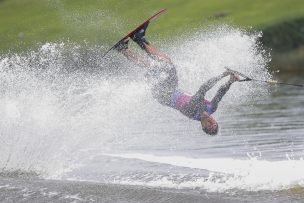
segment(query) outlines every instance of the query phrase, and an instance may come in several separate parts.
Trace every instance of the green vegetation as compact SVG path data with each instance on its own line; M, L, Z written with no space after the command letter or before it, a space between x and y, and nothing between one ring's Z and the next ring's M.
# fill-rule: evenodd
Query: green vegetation
M301 19L297 19L289 21L285 21L277 24L271 25L263 29L263 43L267 46L271 47L278 52L284 52L292 50L298 48L303 45L304 45L304 18L299 18Z
M281 70L281 72L289 72L298 73L302 75L304 71L304 46L301 47L287 52L273 52L272 55L272 59L273 63L271 64L275 70Z
M298 0L196 0L155 0L151 1L145 0L0 0L0 52L17 51L32 47L40 43L55 41L62 41L67 40L79 42L85 41L92 44L101 44L110 45L121 37L122 33L126 33L137 24L161 8L168 8L167 14L157 19L158 22L149 28L149 36L154 37L168 38L169 34L174 33L175 37L185 32L190 32L195 29L212 23L225 22L246 28L251 27L261 30L265 30L266 36L266 44L272 46L272 39L278 32L273 27L287 21L292 22L297 19L302 22L304 18L304 1ZM296 32L293 26L284 26L284 36L289 35L289 32ZM299 46L304 42L302 37ZM279 40L286 40L282 36ZM156 32L160 30L162 28L162 32ZM281 51L282 46L278 49Z

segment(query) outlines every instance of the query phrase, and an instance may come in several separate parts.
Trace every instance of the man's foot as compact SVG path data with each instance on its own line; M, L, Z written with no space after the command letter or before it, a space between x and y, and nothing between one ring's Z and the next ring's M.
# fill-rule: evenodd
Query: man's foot
M114 46L113 50L114 49L120 52L128 49L128 47L129 39L131 38L127 38L125 39L120 42L115 46Z
M141 29L140 29L131 36L130 36L134 42L135 42L142 48L144 48L144 44L149 44L147 40L145 38L145 33L147 28L149 24L149 22L147 22L143 25L142 25Z

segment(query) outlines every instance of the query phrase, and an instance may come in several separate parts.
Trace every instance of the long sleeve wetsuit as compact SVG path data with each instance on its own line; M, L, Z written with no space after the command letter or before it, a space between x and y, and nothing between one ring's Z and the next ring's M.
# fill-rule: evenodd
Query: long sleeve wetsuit
M229 81L225 84L220 87L215 96L211 101L204 99L206 92L210 90L216 83L226 76L226 74L222 74L216 77L210 79L202 85L199 89L193 96L183 91L178 89L178 80L176 68L174 66L171 62L169 58L163 55L159 58L160 52L153 49L153 53L149 48L148 44L143 44L142 48L153 58L158 60L161 63L158 65L152 65L147 61L139 57L132 53L128 50L124 50L123 53L125 55L131 60L138 64L149 68L147 72L146 77L152 84L152 94L155 99L160 103L178 110L185 115L190 118L196 120L200 120L200 116L202 112L206 112L210 115L214 113L217 109L219 103L230 87L233 82Z
M178 89L178 79L175 67L171 64L161 68L155 67L154 72L147 75L151 75L158 81L152 86L152 94L155 99L160 103L168 106L178 110L185 115L190 118L196 120L200 120L200 113L205 111L210 115L216 111L219 103L223 97L229 89L232 83L233 82L229 81L220 87L215 96L211 101L205 100L205 96L206 92L210 90L216 83L226 76L224 73L216 77L210 79L202 85L196 93L192 96L183 91ZM165 75L167 77L160 77L161 74Z

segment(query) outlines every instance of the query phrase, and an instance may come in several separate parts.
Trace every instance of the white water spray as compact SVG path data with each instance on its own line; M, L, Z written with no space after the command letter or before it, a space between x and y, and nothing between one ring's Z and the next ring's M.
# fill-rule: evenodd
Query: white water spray
M0 123L1 132L0 141L0 168L7 170L35 171L44 175L55 175L84 163L79 158L83 150L89 149L93 152L105 152L110 153L122 150L131 150L144 149L148 150L163 149L171 150L177 147L190 146L195 144L190 138L198 140L205 136L201 130L199 124L184 117L177 111L160 105L151 97L149 87L143 79L143 70L116 54L110 59L102 59L99 47L91 48L86 52L80 46L61 43L44 45L38 50L23 54L4 56L0 57L0 82L1 86L0 105L1 118ZM225 26L198 33L182 43L168 45L164 50L171 58L177 69L181 88L193 93L199 88L203 81L224 71L224 67L228 66L241 72L264 79L268 79L272 76L267 72L267 64L269 60L262 49L257 44L258 35L249 35L240 30ZM225 113L227 109L235 108L239 104L254 100L255 97L268 95L264 85L239 83L234 85L223 101L216 115L220 119Z

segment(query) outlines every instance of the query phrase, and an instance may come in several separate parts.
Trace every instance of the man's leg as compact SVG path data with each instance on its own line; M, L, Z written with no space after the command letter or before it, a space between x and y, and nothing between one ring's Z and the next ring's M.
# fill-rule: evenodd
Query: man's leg
M116 50L124 55L130 60L137 64L138 65L148 67L152 66L151 65L151 63L147 60L142 57L141 57L137 54L129 50L128 47L129 39L131 38L127 38L115 47L115 51Z
M129 59L140 65L144 65L146 67L150 67L146 75L146 77L154 78L154 82L152 90L152 94L154 98L158 100L161 104L170 105L171 101L171 96L177 87L178 85L178 80L176 70L168 56L162 53L153 46L148 42L144 38L146 29L148 25L148 22L143 28L130 37L143 49L153 58L166 63L166 65L158 66L160 65L154 65L147 60L138 56L134 53L133 53L128 49L128 45L129 39L127 39L121 43L122 44L115 49L122 53ZM166 74L165 78L162 77L162 74Z
M137 54L133 52L128 49L120 51L123 55L124 55L130 60L134 62L138 65L148 67L152 66L151 65L151 63L147 60L142 57L141 57Z
M134 62L139 65L141 65L147 67L153 67L151 70L150 68L147 75L146 73L146 77L150 77L154 78L157 82L153 85L152 92L153 97L162 104L169 105L170 105L171 101L171 96L175 89L177 88L178 84L178 80L175 67L171 64L170 63L170 68L166 68L162 69L163 67L154 66L148 61L132 52L128 49L128 45L129 39L127 39L120 44L122 45L117 46L115 49L123 54L130 60ZM144 44L144 48L147 47L147 53L150 49L152 53L154 48L148 45ZM161 72L166 74L168 76L164 79L160 79L159 75ZM152 71L155 70L155 73Z
M153 58L159 61L164 62L170 64L172 64L172 62L170 58L165 54L159 50L150 43L143 42L143 49Z
M142 29L138 30L132 37L131 35L132 40L135 42L150 55L153 59L170 64L172 64L171 59L165 54L160 51L145 39L145 33L149 23L148 22L144 25L143 25Z

